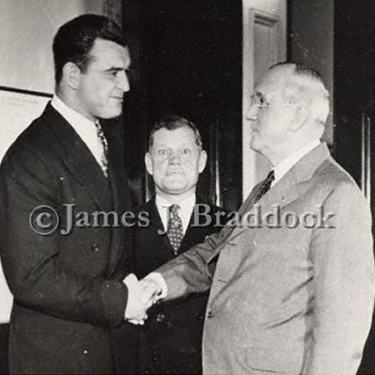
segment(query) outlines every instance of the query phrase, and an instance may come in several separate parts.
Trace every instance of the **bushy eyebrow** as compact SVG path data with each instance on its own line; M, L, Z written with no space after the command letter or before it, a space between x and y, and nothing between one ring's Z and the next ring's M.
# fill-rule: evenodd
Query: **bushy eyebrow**
M128 68L116 67L111 67L107 69L106 68L105 72L117 72L115 73L122 71L126 71L127 69Z
M170 146L164 143L160 143L157 145L153 145L154 148L170 148ZM183 148L190 148L191 145L190 145L186 143L185 143L180 146Z

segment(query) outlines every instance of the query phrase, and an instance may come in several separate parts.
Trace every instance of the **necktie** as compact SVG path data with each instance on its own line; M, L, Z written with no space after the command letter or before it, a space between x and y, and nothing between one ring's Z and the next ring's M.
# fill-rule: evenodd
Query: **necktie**
M260 186L256 196L255 201L256 202L259 200L270 190L272 182L276 179L275 178L274 172L275 171L271 170L266 178L262 183Z
M169 216L167 234L171 244L174 250L174 253L177 254L181 244L184 235L183 234L183 228L182 221L178 214L178 210L180 206L176 204L174 204L169 207Z
M107 157L108 149L108 143L101 126L99 122L97 121L96 120L95 124L97 135L100 142L102 146L102 151L100 157L100 161L101 161L100 165L102 169L105 176L108 177L108 161Z

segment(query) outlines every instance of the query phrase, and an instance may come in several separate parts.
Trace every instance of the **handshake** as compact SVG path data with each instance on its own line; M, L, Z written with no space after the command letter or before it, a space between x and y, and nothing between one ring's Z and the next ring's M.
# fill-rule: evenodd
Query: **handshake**
M128 298L124 318L131 323L137 325L143 325L148 316L147 315L147 310L159 300L166 296L166 285L161 275L155 273L151 273L142 280L138 280L134 274L129 274L123 281L128 290Z

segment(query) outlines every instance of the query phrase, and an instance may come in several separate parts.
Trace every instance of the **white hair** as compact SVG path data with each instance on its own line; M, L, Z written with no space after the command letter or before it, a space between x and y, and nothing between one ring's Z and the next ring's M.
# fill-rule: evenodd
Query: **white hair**
M290 103L303 103L311 112L311 118L324 126L330 111L329 102L329 93L320 74L314 70L301 64L287 63L279 63L270 68L275 69L285 67L290 68L291 72L284 91L284 95Z

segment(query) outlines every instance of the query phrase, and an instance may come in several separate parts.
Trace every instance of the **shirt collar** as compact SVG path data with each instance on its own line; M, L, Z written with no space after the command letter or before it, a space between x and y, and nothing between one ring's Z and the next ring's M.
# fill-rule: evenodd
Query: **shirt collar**
M61 114L64 118L72 127L91 152L97 162L103 170L103 146L99 137L98 138L97 129L95 123L76 111L71 108L67 105L55 94L52 99L51 104L55 110Z
M320 142L319 140L314 140L316 141L311 142L307 145L301 149L284 160L276 166L274 168L275 175L275 179L272 184L273 187L292 167L301 159L321 143Z
M89 128L96 133L95 127L95 123L84 116L71 108L66 104L55 94L51 100L51 104L54 108L57 111L68 121L75 130L78 128Z
M196 202L196 194L193 193L182 201L178 202L180 208L178 212L183 224L184 233L185 233L189 224L192 212L193 212L194 206ZM161 196L156 194L155 201L156 205L163 224L165 229L167 229L168 225L167 221L168 219L167 209L173 204Z

